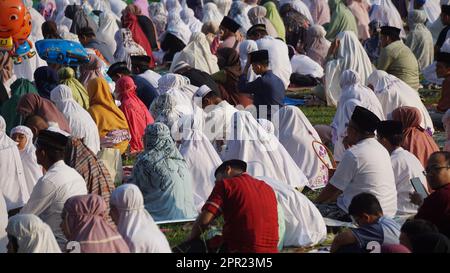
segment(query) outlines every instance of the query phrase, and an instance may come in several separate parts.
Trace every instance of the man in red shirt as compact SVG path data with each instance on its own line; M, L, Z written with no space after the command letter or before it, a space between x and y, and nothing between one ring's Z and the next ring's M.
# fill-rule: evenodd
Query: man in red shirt
M421 205L414 219L421 219L426 220L434 224L439 230L439 232L450 238L450 152L435 152L430 157L426 169L426 175L429 186L435 191L422 201L420 197L416 192L411 195L411 202Z
M247 164L239 160L228 160L218 167L215 173L216 183L214 188L209 198L203 207L202 211L194 225L190 236L188 242L198 241L201 235L215 218L222 214L224 218L224 223L220 251L226 252L261 253L274 253L278 252L277 246L279 237L278 232L278 221L277 202L275 194L272 188L263 181L255 179L246 173Z

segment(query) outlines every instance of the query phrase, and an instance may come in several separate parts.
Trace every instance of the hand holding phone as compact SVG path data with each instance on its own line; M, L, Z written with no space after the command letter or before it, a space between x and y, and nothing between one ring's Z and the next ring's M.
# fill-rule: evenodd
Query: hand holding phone
M412 178L410 181L415 191L419 194L423 201L427 196L428 198L428 193L426 189L422 183L422 182L419 177L414 177L416 178Z

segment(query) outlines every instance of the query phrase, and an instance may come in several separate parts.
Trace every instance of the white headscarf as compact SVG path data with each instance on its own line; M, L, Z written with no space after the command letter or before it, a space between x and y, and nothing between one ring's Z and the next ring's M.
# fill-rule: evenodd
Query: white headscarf
M248 9L247 10L248 5L244 2L238 1L233 1L228 16L232 18L235 22L241 25L240 31L245 35L247 31L252 25L250 21L247 13Z
M116 62L121 62L125 61L131 70L131 56L147 55L147 54L144 48L133 40L132 36L132 32L127 28L122 28L116 32L114 38L116 42L117 46L114 56Z
M122 0L107 0L110 2L111 10L114 14L120 18L122 15L122 11L126 8L127 4Z
M307 18L311 25L315 23L312 17L310 10L307 5L300 0L283 0L285 1L280 1L280 5L278 6L282 7L285 4L291 4L292 8L303 15Z
M194 116L185 116L180 119L179 124L181 134L180 136L182 141L179 149L188 166L193 178L192 183L193 181L194 204L199 212L210 195L214 186L215 179L214 174L215 170L222 164L222 161L209 140L208 139L203 132L204 124L203 110L200 109Z
M116 208L118 213L117 228L129 247L132 253L171 253L171 249L165 236L158 227L151 216L144 207L143 195L137 186L133 184L125 184L120 186L115 190L112 193L110 201L111 205Z
M426 20L427 20L425 12L422 10L413 10L408 13L408 23L410 30L408 34L406 39L405 44L409 47L416 57L421 71L432 63L434 58L434 46L432 38L432 35L425 25Z
M99 17L99 27L97 31L96 37L100 40L108 44L108 45L112 52L115 52L117 48L117 43L115 39L115 35L119 30L119 28L115 17L112 12L111 12L105 11L107 12L102 12Z
M384 120L385 118L382 106L372 90L362 85L359 75L353 70L344 70L342 74L340 84L342 91L341 99L338 104L335 116L331 125L334 145L334 157L336 161L340 161L345 151L342 141L346 135L348 122L350 121L353 111L356 106L361 106L366 108L375 114L380 120Z
M395 27L401 29L400 37L405 38L406 34L403 28L403 21L397 9L391 0L377 0L372 4L372 9L370 15L370 21L376 20L380 22L382 26L390 26Z
M201 29L203 25L203 23L194 16L194 11L188 7L186 5L182 10L180 14L181 17L184 22L189 28L192 33L199 32L201 32Z
M158 37L164 33L166 28L167 21L167 17L168 15L163 3L159 2L152 2L149 6L149 11L150 17L155 25L155 27L157 31Z
M0 253L6 253L7 251L8 238L7 237L6 229L8 222L8 213L4 197L2 192L0 189Z
M181 114L185 115L193 115L193 106L192 99L194 94L198 88L190 84L190 80L188 78L178 74L167 73L158 80L158 88L159 94L163 94L167 93L173 95L176 101L176 107Z
M176 99L174 95L169 93L164 93L166 94L162 94L155 99L154 99L149 108L149 110L155 122L160 122L165 124L172 131L179 128L174 127L183 114L177 107L177 103Z
M336 58L327 62L325 69L325 89L328 105L337 105L340 99L341 92L341 88L339 83L341 78L341 73L347 69L351 69L357 72L363 84L367 84L367 79L374 69L364 48L358 39L355 33L351 31L340 32L335 38L341 42L337 50Z
M247 172L253 176L266 176L285 183L293 187L302 188L309 183L306 177L285 149L274 135L267 132L254 118L251 113L244 111L238 111L233 116L233 126L231 126L231 136L227 139L226 148L221 157L223 161L234 159L239 159L245 161L248 165Z
M430 23L432 23L439 19L439 17L441 13L441 1L439 0L427 0L422 7L422 8L426 15L427 19ZM408 10L410 11L414 10L414 1L410 1L409 7ZM443 1L446 2L448 1Z
M79 42L78 36L77 35L70 32L68 27L65 25L61 25L59 26L58 27L58 33L61 37L62 39L67 40L78 42Z
M15 237L17 239L18 247L18 253L61 253L60 249L53 233L49 225L42 221L38 216L31 214L19 214L10 218L8 222L7 231L8 235Z
M210 47L205 35L205 34L198 32L192 34L190 41L185 48L181 51L176 53L173 60L169 70L170 72L174 72L173 70L180 62L184 62L188 64L192 67L199 70L203 71L211 75L219 71L218 62L217 57L211 53Z
M213 0L212 3L213 1L216 5L218 9L221 13L221 14L226 15L229 13L231 7L232 1L233 0Z
M0 184L0 188L3 193L8 211L12 209L19 208L26 204L30 196L24 174L23 166L21 161L19 152L17 147L17 143L7 136L6 131L6 124L4 118L0 115Z
M73 98L71 90L67 85L60 84L50 92L50 99L54 102L56 106L66 118L70 127L72 136L83 139L83 141L90 150L96 155L100 149L100 138L96 124L89 113L78 104Z
M191 35L191 31L187 25L181 19L179 13L169 13L167 21L167 32L172 34L182 41L186 46L189 42Z
M24 134L27 140L27 141L24 149L19 151L23 166L24 170L24 174L28 189L28 192L31 194L32 191L39 178L43 176L42 166L37 163L36 153L35 155L36 149L33 143L33 134L30 128L23 126L17 126L12 129L10 134L11 136L16 133Z
M224 16L219 10L216 4L209 2L203 6L203 16L202 21L203 23L212 22L218 25L220 25L221 22Z
M284 146L298 166L304 173L309 180L308 187L314 189L324 187L328 181L328 167L333 167L325 149L319 145L313 145L313 141L321 142L321 140L315 129L307 118L299 108L294 106L284 106L275 114L278 118L279 122L275 123L276 129L280 143ZM322 162L316 153L317 150L323 161L327 163L327 166Z
M422 114L422 120L421 127L429 130L432 134L434 131L433 122L417 91L413 89L407 84L393 75L391 75L384 71L379 70L375 70L368 79L368 84L372 85L376 96L378 97L383 108L386 119L389 119L389 115L396 109L403 106L410 106L419 109Z
M240 43L239 48L239 52L241 68L243 70L247 62L248 54L259 49L256 42L252 40L245 40ZM248 71L247 79L249 82L253 81L258 77L251 68Z
M66 17L65 16L65 11L66 7L70 5L70 1L68 0L55 0L56 6L56 13L55 22L58 26L59 27L63 25L64 25L69 29L70 29L72 24L72 20Z

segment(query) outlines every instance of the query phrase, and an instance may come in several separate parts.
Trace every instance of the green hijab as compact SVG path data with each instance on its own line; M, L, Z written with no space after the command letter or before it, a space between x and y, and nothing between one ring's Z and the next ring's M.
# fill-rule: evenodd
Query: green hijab
M267 20L268 18L272 24L277 32L279 37L285 41L285 27L282 19L280 16L275 4L270 1L264 4L264 6L267 11L266 16Z
M29 80L21 78L15 81L11 86L11 98L4 102L1 109L1 116L3 116L6 122L6 132L10 132L12 128L16 127L16 126L20 125L20 115L16 109L19 101L22 96L29 93L34 93L38 94L37 90L33 84Z
M332 16L330 22L326 27L327 32L326 37L328 40L333 41L337 35L339 33L343 31L352 31L358 34L356 20L351 12L345 5L342 0L328 0L329 7L332 12Z
M71 89L74 100L87 111L89 108L89 97L88 93L84 87L75 77L75 72L72 68L68 67L66 67L59 70L58 71L58 77L60 81L60 84L63 84L67 86Z

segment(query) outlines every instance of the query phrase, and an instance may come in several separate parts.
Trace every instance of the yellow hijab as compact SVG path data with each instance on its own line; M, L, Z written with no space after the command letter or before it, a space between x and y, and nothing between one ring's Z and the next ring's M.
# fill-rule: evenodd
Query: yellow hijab
M96 78L89 81L87 88L90 104L88 111L97 125L100 137L106 136L110 131L117 130L129 130L128 124L124 113L115 105L114 100L110 91L109 86L105 79L101 78ZM124 141L114 146L123 153L126 151L129 141Z

